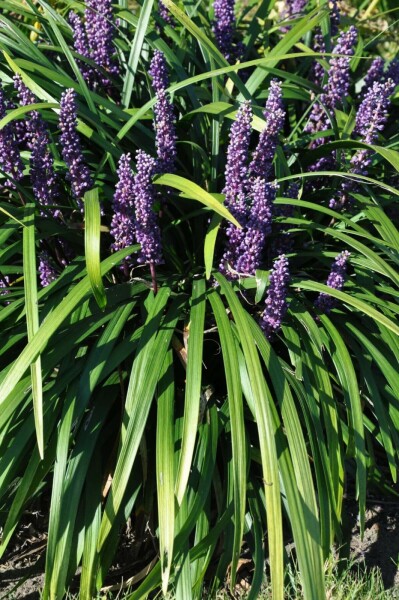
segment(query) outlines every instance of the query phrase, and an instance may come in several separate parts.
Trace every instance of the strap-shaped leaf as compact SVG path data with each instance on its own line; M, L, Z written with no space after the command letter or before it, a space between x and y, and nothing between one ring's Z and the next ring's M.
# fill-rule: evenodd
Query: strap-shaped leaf
M85 193L84 198L85 226L85 251L87 271L94 297L101 311L105 308L107 301L104 286L102 281L100 263L100 237L101 215L98 193L98 187Z
M36 255L34 213L36 207L32 204L27 204L26 209L25 226L23 230L23 256L24 278L25 302L28 339L28 343L32 340L39 328L39 316L38 309ZM40 355L31 365L32 390L36 435L40 457L43 458L44 451L43 432L43 398L41 364Z
M154 179L154 183L157 185L165 185L181 191L184 195L183 197L191 198L200 202L224 218L230 221L235 225L240 228L242 227L235 218L234 218L224 205L214 198L212 194L209 193L198 185L181 176L170 174L166 174Z

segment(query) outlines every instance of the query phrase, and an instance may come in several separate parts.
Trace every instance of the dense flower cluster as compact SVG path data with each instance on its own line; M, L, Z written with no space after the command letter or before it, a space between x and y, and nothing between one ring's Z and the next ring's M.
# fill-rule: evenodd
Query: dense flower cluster
M386 124L388 117L388 111L390 103L390 98L396 85L389 79L382 83L374 82L373 86L369 89L357 111L356 120L355 132L359 134L362 142L369 144L374 144L377 140L379 132L383 130ZM371 162L371 151L367 149L360 149L355 153L350 162L351 167L350 172L354 174L358 174L366 176ZM330 201L330 208L336 209L340 209L348 202L349 196L349 192L356 190L356 183L352 180L348 180L343 182L337 196Z
M278 136L284 124L285 116L285 111L282 100L282 94L281 83L276 80L272 80L270 84L269 95L265 106L264 115L266 122L265 126L260 135L258 144L255 150L250 167L251 176L260 177L267 179L269 178L272 170L272 162L276 149L278 140Z
M77 53L86 58L90 58L91 56L87 34L83 23L79 16L75 12L71 11L69 14L69 21L73 31L73 38L74 48ZM77 59L77 63L84 79L88 84L92 88L96 80L95 72L91 66L81 59Z
M258 144L248 167L248 157L251 132L252 110L249 102L245 102L240 108L230 131L230 140L227 153L224 193L227 207L242 226L240 230L230 222L226 229L227 242L219 269L233 278L240 274L253 275L261 263L266 237L271 234L273 203L276 195L277 186L266 181L271 178L273 160L278 140L278 136L285 120L285 112L282 102L281 84L274 79L270 85L269 93L264 112L266 124L260 135Z
M174 22L173 18L162 1L163 0L159 0L158 6L159 12L159 14L164 21L168 24L174 27Z
M273 205L276 195L277 185L273 183L268 183L263 179L257 176L252 183L249 197L251 202L249 216L240 247L238 251L237 268L238 272L250 275L254 275L257 268L259 268L264 250L266 237L271 233L272 227Z
M157 174L174 172L177 152L176 149L176 142L177 138L176 133L174 108L168 97L166 90L169 84L169 80L165 58L162 52L155 51L150 67L149 72L153 79L153 86L156 92L157 101L154 107L154 125L156 136L157 162Z
M331 288L341 291L343 288L345 281L347 266L347 262L351 253L345 250L336 257L332 266L331 271L327 280L326 285ZM328 314L336 304L336 299L330 296L328 293L321 292L315 302L315 305L319 311Z
M248 176L248 168L247 161L249 153L249 147L251 131L252 111L250 102L245 102L240 107L237 113L236 119L233 123L230 129L229 142L225 172L225 185L223 192L226 197L226 205L237 219L244 218L246 214L246 208L245 201Z
M213 30L216 39L217 45L221 52L229 62L234 62L242 53L243 48L241 44L234 44L234 39L236 27L235 15L234 14L235 0L214 0L213 4L214 12Z
M113 37L114 31L112 4L111 0L86 0L86 8L85 12L87 37L90 48L90 56L97 65L112 75L119 75L119 69L114 59ZM107 86L110 80L106 77L102 77L100 80L103 85Z
M49 255L46 251L41 251L38 257L39 261L38 269L40 282L42 287L47 287L51 283L57 279L58 274L55 268Z
M31 151L30 162L30 174L34 196L40 206L49 206L53 205L58 194L58 187L54 167L53 157L47 146L50 141L46 125L38 111L31 111L25 126L25 139L27 146ZM18 74L14 78L14 85L18 93L21 106L27 106L36 102L35 96L24 84ZM58 211L53 211L53 216L58 216Z
M344 56L335 57L331 59L327 82L324 87L324 91L320 98L320 102L315 102L307 124L305 128L305 132L310 133L314 133L327 130L329 126L329 118L325 108L331 111L339 106L343 99L347 96L349 88L349 71L350 57L354 55L354 50L357 40L357 31L355 27L351 26L348 31L341 34L338 39L336 44L333 49L333 54L339 54ZM323 143L323 138L318 138L316 145Z
M23 166L18 148L15 131L11 122L0 130L0 169L17 181L21 179L23 175ZM0 120L6 115L7 105L7 101L0 81ZM2 185L12 188L15 187L13 182L8 178Z
M164 91L169 85L169 78L166 60L164 54L160 50L155 50L151 62L148 72L152 79L152 86L156 93L160 91Z
M395 85L399 84L399 60L395 59L387 66L385 62L381 57L377 57L372 62L364 79L364 83L363 90L366 95L375 83L384 83L389 80L393 81Z
M67 177L71 184L73 194L77 198L79 206L82 206L81 199L86 191L92 187L92 181L89 169L85 163L79 137L76 129L77 121L76 92L72 89L69 89L61 95L59 125L61 131L60 142L62 154L64 160L69 170Z
M163 263L160 231L157 216L154 210L154 202L155 192L152 180L156 168L156 164L155 160L143 151L137 150L136 159L137 172L134 178L133 190L135 209L135 223L136 237L137 241L141 246L138 262L148 264L158 264Z
M112 203L113 213L110 230L111 235L114 240L110 248L116 251L124 248L133 244L135 239L134 216L134 179L132 170L130 164L130 154L123 154L119 160L118 175L118 181ZM128 262L129 256L126 260Z
M236 119L232 125L230 131L225 174L225 186L223 190L227 207L242 226L246 226L247 214L246 200L247 190L248 170L247 159L249 152L249 147L251 131L252 111L251 106L249 102L245 102L239 109L237 113ZM227 240L227 245L221 261L220 268L221 272L226 272L226 262L235 268L238 255L238 251L243 237L244 231L229 223L226 230Z
M112 4L111 0L86 0L85 21L84 25L78 15L72 11L69 15L69 19L73 32L74 50L84 57L90 59L100 68L112 75L119 75L119 68L114 57L115 53L113 43L114 28L113 19ZM108 76L103 74L98 73L89 65L82 60L78 60L78 64L83 76L88 84L92 88L102 86L109 91L111 82Z
M280 328L288 307L287 300L288 285L290 280L289 266L288 259L282 254L274 263L269 277L270 283L265 303L266 307L261 316L260 321L260 325L266 336L270 340L273 336Z
M282 9L280 13L280 18L283 20L287 20L291 18L300 16L307 4L307 0L285 0L284 4L282 5Z

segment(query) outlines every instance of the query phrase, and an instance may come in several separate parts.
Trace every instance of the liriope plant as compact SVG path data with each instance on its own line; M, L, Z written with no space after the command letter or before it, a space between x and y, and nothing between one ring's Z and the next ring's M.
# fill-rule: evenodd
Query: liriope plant
M254 568L249 598L257 598L264 578L271 578L274 599L283 598L287 543L293 541L305 599L325 598L323 566L334 541L341 541L345 489L355 481L362 528L368 482L386 487L398 477L398 275L396 91L398 64L393 55L381 58L360 6L342 15L336 2L251 3L246 7L225 0L196 4L145 1L132 7L127 2L58 2L3 0L0 21L0 265L2 344L0 351L0 554L5 556L26 510L32 503L49 502L43 598L62 599L80 566L80 597L89 599L105 587L125 523L129 520L143 561L133 574L131 599L172 591L179 599L211 597L227 582L233 590L240 557L249 556ZM380 1L380 11L390 10L389 1Z

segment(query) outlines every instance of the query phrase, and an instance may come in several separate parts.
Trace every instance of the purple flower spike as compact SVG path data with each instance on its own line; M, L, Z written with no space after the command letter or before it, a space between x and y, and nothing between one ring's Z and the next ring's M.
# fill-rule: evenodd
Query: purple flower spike
M388 66L388 68L386 74L387 79L392 79L395 84L395 86L399 84L399 60L397 59L393 59L391 63Z
M93 184L89 169L85 163L79 137L76 130L77 120L76 94L73 89L69 89L61 95L59 126L61 131L60 142L62 154L64 160L69 170L67 177L71 184L73 194L77 198L79 206L83 206L81 200L85 192L91 188Z
M344 285L346 276L347 262L350 255L349 251L342 251L335 259L330 273L326 283L328 287L341 291ZM321 292L315 302L315 305L322 313L329 314L336 304L336 299L330 296L328 293Z
M39 262L38 269L40 281L42 287L47 287L51 283L57 279L58 275L56 270L53 265L49 255L46 251L42 251L39 255Z
M269 93L265 108L264 115L266 122L265 127L260 135L258 144L254 152L250 168L250 172L251 176L269 179L272 169L272 164L278 141L278 135L284 124L285 116L285 112L282 100L282 96L281 83L276 80L272 80L270 84Z
M247 159L248 155L251 131L252 111L250 102L245 102L239 109L230 130L230 140L227 153L227 159L225 173L225 186L223 190L226 206L242 226L246 225L248 211L246 204L248 173ZM220 265L220 271L225 274L232 274L225 265L229 264L233 270L237 270L238 251L244 235L244 230L238 228L229 222L226 229L227 243Z
M155 50L151 61L150 68L148 72L152 79L152 85L155 91L156 92L163 91L169 87L169 78L167 65L164 53L158 50Z
M134 178L134 183L133 188L135 208L135 223L136 237L141 246L141 250L138 259L138 263L153 264L159 264L163 263L160 231L157 216L153 207L155 195L154 185L152 183L152 178L155 173L156 165L156 161L144 152L138 149L136 156L137 172Z
M81 19L75 12L71 11L69 14L69 21L73 31L73 41L74 49L77 53L86 58L90 58L91 56L87 34ZM85 62L77 58L77 63L82 74L87 84L92 88L96 80L96 76L92 67Z
M377 57L377 58L373 60L368 70L364 80L364 88L363 88L366 92L372 87L375 82L381 82L384 78L384 72L385 62L381 57Z
M372 144L377 140L379 131L382 131L386 124L388 117L388 110L390 103L390 97L394 91L395 85L391 79L383 83L375 82L367 92L363 100L358 109L356 117L356 126L355 130L361 137L365 143Z
M97 65L112 75L119 75L119 69L114 59L115 50L114 52L113 40L114 30L112 4L111 0L86 0L86 11L85 9L87 39L90 47L90 56ZM111 81L106 77L102 77L100 81L102 85L109 87Z
M49 151L47 145L49 140L46 133L36 139L31 155L30 164L30 173L34 195L39 204L49 206L53 205L58 194L58 185L54 169L53 157ZM56 210L52 211L53 216L57 218L61 214Z
M26 132L25 136L28 148L31 150L30 165L30 174L34 195L40 206L48 206L54 204L56 196L58 195L58 187L54 167L53 158L48 149L49 139L46 124L38 111L31 111L25 127ZM18 92L20 103L25 106L36 103L36 99L32 92L24 85L18 74L14 78L14 85ZM58 211L53 211L53 216L59 216Z
M172 16L163 3L162 0L159 0L158 6L159 14L161 17L165 22L173 27L175 26L175 24Z
M111 247L115 252L133 244L135 239L134 216L134 179L132 170L130 164L130 154L123 154L119 160L118 179L112 205L113 213L110 230L111 235L114 239ZM130 257L127 257L124 261L129 262Z
M23 175L23 165L20 156L16 139L15 131L11 122L0 130L0 169L17 181L21 179ZM0 82L0 120L6 115L6 111L8 107L7 102ZM13 189L15 187L14 183L7 179L3 184L3 185Z
M234 12L235 0L214 0L213 4L214 12L213 32L214 32L218 48L224 56L228 62L234 62L242 53L242 45L240 44L234 45L234 38L236 27L236 22Z
M7 289L10 284L10 281L8 276L4 275L5 276L0 276L0 296L5 296L9 294L11 290ZM9 301L4 304L9 304Z
M328 80L325 93L322 101L329 109L334 109L348 94L350 79L349 72L350 58L354 53L354 48L357 42L358 35L356 27L351 26L347 32L341 34L338 39L336 45L333 49L333 54L338 54L345 55L331 59Z
M245 202L248 173L247 161L248 157L251 131L252 111L250 102L248 101L241 105L236 115L236 119L231 126L229 138L230 139L227 154L227 160L225 172L225 185L223 192L226 196L226 205L228 208L238 220L246 216L246 207Z
M177 139L175 127L175 115L173 106L167 96L165 91L159 91L157 94L157 101L154 109L155 117L154 126L156 134L157 162L157 173L171 173L175 171L175 165L177 152L176 147L176 141Z
M324 92L320 97L320 103L315 103L310 114L308 123L305 128L305 132L310 133L314 133L327 130L329 126L329 120L323 106L332 111L341 103L343 98L347 96L349 88L349 72L350 58L354 53L354 47L357 41L357 31L355 27L351 26L348 31L340 35L332 52L335 54L342 54L342 56L331 59L327 83L324 87ZM312 144L312 148L325 142L326 138L319 138L316 143Z
M237 272L249 275L254 275L256 270L260 266L266 238L271 232L272 226L273 203L276 196L277 185L273 183L266 183L264 179L256 178L252 184L250 194L252 201L251 207L245 234L238 252L239 256L237 263Z
M155 90L157 100L154 109L155 120L154 121L154 126L156 134L157 162L157 173L161 174L174 172L177 152L176 145L175 115L173 106L168 97L166 89L169 85L169 77L165 58L162 52L155 51L150 67L149 73L153 79L152 83Z
M261 316L260 325L266 336L270 341L273 337L273 334L279 330L280 328L288 307L286 299L290 277L288 259L282 254L274 263L269 277L270 283L265 303L266 307Z

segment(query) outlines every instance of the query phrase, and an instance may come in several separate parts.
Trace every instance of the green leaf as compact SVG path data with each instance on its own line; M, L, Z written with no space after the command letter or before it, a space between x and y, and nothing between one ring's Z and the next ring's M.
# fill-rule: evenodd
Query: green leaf
M34 216L35 208L34 204L27 204L25 212L25 226L23 230L23 257L24 279L25 301L28 341L29 342L33 339L39 328L39 315L38 310L37 287L36 252L35 243L35 229ZM40 458L43 458L44 452L43 429L43 397L41 363L40 355L31 365L32 391L36 434Z
M17 108L12 110L0 120L0 130L4 128L7 124L14 120L16 120L27 113L29 113L34 110L37 111L44 108L49 109L60 108L58 103L43 102L41 103L36 103L23 106Z
M104 286L102 281L100 263L100 237L101 215L100 206L98 196L98 187L85 193L84 198L85 224L85 251L87 271L94 297L100 309L104 311L107 301Z
M212 272L216 240L222 221L222 217L218 214L214 214L211 219L208 229L206 233L204 247L204 261L206 272L206 277L209 281Z
M129 409L125 434L119 451L111 488L106 504L102 520L97 547L98 553L102 551L110 534L115 526L117 516L121 510L124 496L131 474L136 455L140 444L159 376L180 311L180 300L177 299L166 314L164 318L164 324L148 343L149 353L142 360L139 352L133 364L126 400L126 405ZM157 295L161 297L165 305L171 291L167 288L161 288Z
M225 294L235 321L248 372L256 415L256 423L258 430L262 464L268 528L268 541L270 560L273 596L274 600L284 599L284 582L282 518L279 475L275 437L277 424L274 420L271 407L275 403L263 374L256 346L248 323L246 311L242 307L231 286L222 275L216 272L215 277L220 285L221 291Z
M174 404L175 396L174 387L173 358L172 351L168 350L159 378L158 389L157 431L156 438L156 472L159 530L159 551L161 564L163 593L166 597L173 557L175 518L175 499L174 488L175 484L174 471Z
M9 394L11 394L15 386L22 377L29 366L38 356L43 351L51 337L68 316L88 294L91 288L90 282L88 276L75 285L69 293L53 311L42 324L37 332L32 339L25 347L10 369L0 385L0 407L7 401ZM139 246L132 246L119 251L106 259L101 264L101 273L104 275L127 256L138 250Z
M234 521L234 540L232 552L231 573L231 590L234 586L235 575L240 554L244 528L246 498L247 460L246 435L239 366L235 342L230 323L224 306L217 292L213 290L209 295L209 300L213 310L220 338L227 388L229 406L233 463L232 468L233 479Z
M197 200L224 218L230 221L237 227L241 228L241 226L235 218L231 214L224 205L219 202L212 195L196 184L181 176L170 174L165 174L154 179L154 184L159 185L165 185L181 191L184 195L180 196Z
M193 281L188 341L187 354L187 369L185 391L184 420L181 450L176 483L176 495L178 503L182 502L190 472L198 425L201 391L203 341L206 297L205 299L205 279L198 279Z
M140 16L137 25L135 34L132 45L131 45L129 58L126 67L127 72L125 78L122 93L122 102L123 106L128 107L130 104L135 78L144 40L150 19L152 11L154 0L145 0L140 11Z
M384 315L353 295L334 289L326 285L315 282L303 280L293 282L293 286L302 289L306 289L325 293L338 299L347 304L356 308L372 319L380 323L399 336L399 326Z

